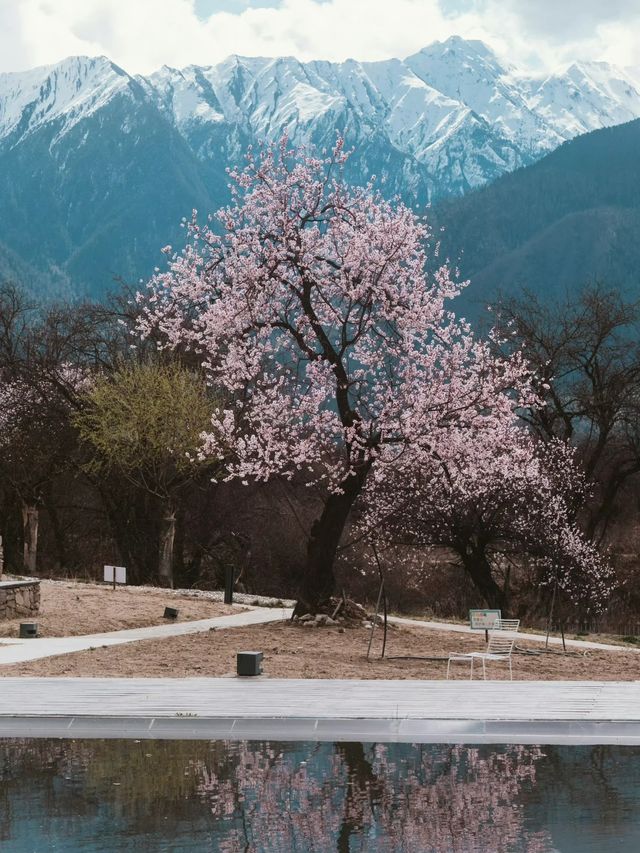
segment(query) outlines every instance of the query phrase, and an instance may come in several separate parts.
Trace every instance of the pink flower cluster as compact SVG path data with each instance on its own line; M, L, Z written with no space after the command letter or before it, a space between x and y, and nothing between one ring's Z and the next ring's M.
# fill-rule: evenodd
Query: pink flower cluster
M462 286L444 264L429 272L439 251L429 226L400 202L388 203L371 187L348 187L340 177L345 155L340 140L330 157L318 158L290 149L286 140L249 157L245 170L233 173L233 202L202 226L193 212L186 248L174 255L167 246L168 270L156 274L139 298L141 314L137 330L144 336L155 336L161 347L185 347L199 353L211 381L228 402L213 413L211 428L203 437L202 453L225 459L227 478L266 480L276 475L324 485L328 494L344 494L352 476L362 485L371 474L372 519L383 519L404 494L431 507L429 522L444 526L448 508L494 501L496 490L517 504L520 528L548 526L548 552L549 570L570 558L593 583L603 568L592 548L581 538L540 459L518 423L517 409L536 402L528 367L520 352L500 358L490 340L478 340L466 322L456 319L447 306Z
M519 353L508 359L495 358L488 342L476 340L465 322L456 321L446 304L461 289L445 265L427 274L430 228L402 204L386 202L370 188L351 188L340 181L340 168L345 156L340 142L330 158L316 159L288 149L285 139L278 148L267 148L258 159L251 154L245 171L231 174L237 184L234 202L205 226L191 220L187 248L170 258L168 271L156 274L141 300L142 316L138 329L144 336L159 332L163 347L188 346L200 353L212 383L226 391L230 404L214 413L211 429L203 439L203 453L225 456L233 450L227 469L228 476L264 480L275 474L291 477L299 471L339 492L348 476L360 467L393 463L407 448L429 459L449 452L469 429L480 432L514 420L515 405L531 400L526 367Z

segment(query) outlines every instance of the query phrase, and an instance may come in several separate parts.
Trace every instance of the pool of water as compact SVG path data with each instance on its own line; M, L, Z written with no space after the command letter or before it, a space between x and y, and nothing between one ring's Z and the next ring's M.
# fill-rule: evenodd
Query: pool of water
M152 851L156 853L258 851L262 853L380 851L421 851L561 853L637 853L640 849L640 747L458 746L393 744L85 740L0 740L0 852L9 853Z

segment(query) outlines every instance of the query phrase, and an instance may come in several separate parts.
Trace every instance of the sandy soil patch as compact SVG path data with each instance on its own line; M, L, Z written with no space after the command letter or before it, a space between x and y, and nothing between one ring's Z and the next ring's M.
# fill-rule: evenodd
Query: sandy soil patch
M265 655L265 676L287 678L439 679L445 677L446 661L379 659L382 632L377 633L371 661L366 659L369 630L362 628L307 628L287 621L242 628L224 629L158 641L152 640L116 647L104 648L0 668L0 675L115 677L145 676L150 677L221 676L235 673L235 652L246 649L263 651ZM640 653L631 650L619 652L590 651L586 654L516 655L513 660L514 678L528 680L640 680ZM418 628L395 627L388 632L387 656L447 657L448 652L482 650L483 637L474 635L464 635ZM489 677L504 678L507 673L505 664L492 664L488 671ZM468 678L469 666L455 664L455 677ZM540 645L529 643L521 647L540 650Z
M231 607L211 600L177 595L171 591L153 587L145 588L115 588L94 584L41 580L41 610L36 617L0 621L0 637L18 637L20 621L38 621L40 637L51 637L89 634L162 624L167 623L163 616L165 606L177 607L179 611L178 621L187 621L210 618L245 609L237 606Z

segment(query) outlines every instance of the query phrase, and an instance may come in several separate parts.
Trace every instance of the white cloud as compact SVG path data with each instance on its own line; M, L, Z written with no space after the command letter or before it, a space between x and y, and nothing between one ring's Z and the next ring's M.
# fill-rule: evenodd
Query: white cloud
M574 58L606 59L624 64L640 64L640 48L632 33L640 31L639 0L506 0L280 0L270 7L262 1L255 8L245 2L232 4L225 0L224 7L243 9L235 13L219 10L203 20L197 13L194 0L0 0L0 70L18 70L55 61L72 54L105 54L131 72L147 73L162 65L213 64L233 52L248 55L294 55L304 60L319 58L342 60L349 57L371 60L407 55L435 40L453 34L484 39L515 65L549 67ZM206 8L216 8L215 0L210 0ZM203 3L197 3L202 17Z

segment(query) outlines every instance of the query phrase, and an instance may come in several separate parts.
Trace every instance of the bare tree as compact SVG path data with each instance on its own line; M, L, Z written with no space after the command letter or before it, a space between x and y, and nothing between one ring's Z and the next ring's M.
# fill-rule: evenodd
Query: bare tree
M530 292L502 301L498 309L501 326L516 347L524 345L527 358L536 369L536 386L543 405L526 408L521 415L533 431L545 441L558 438L577 447L587 477L595 486L585 522L586 533L593 540L602 541L616 513L618 498L624 485L640 471L640 310L637 302L629 301L618 290L595 283L559 302L549 302Z

